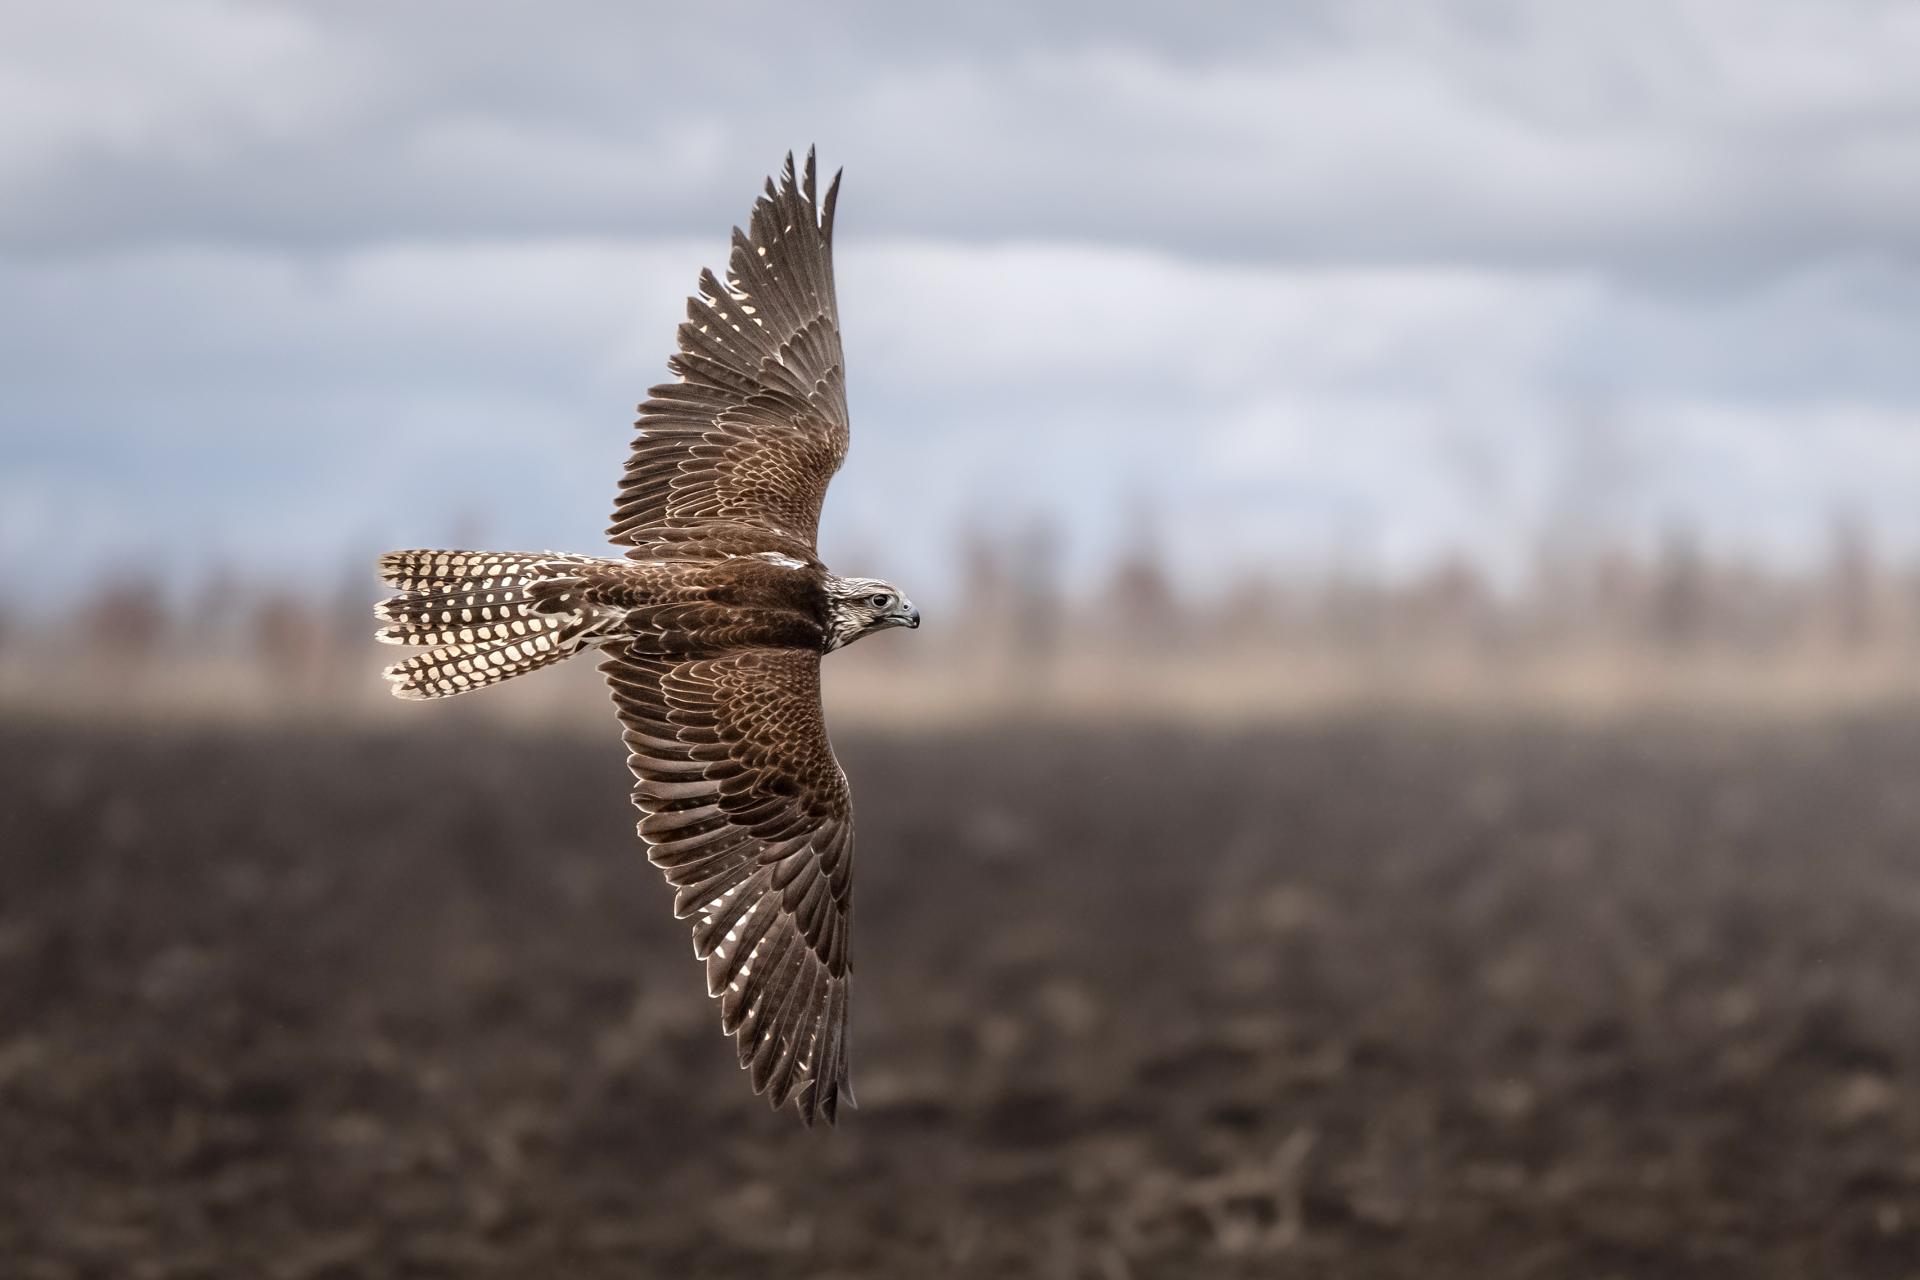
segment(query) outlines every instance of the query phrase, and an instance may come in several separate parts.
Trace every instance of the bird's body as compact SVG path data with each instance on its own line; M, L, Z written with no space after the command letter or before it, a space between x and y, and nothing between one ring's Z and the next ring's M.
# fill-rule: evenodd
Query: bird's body
M696 918L694 948L755 1087L810 1121L850 1098L846 1031L853 848L850 793L826 735L818 685L821 656L876 630L920 624L917 611L891 583L832 575L813 548L820 504L847 447L847 413L830 252L836 179L820 212L811 155L800 179L789 166L755 207L750 234L737 230L726 284L704 272L670 365L680 381L653 388L617 498L610 536L627 548L625 557L425 550L389 553L379 569L400 594L380 605L380 640L424 648L386 672L398 697L435 699L480 688L597 649L626 732L641 838L675 890L675 913Z

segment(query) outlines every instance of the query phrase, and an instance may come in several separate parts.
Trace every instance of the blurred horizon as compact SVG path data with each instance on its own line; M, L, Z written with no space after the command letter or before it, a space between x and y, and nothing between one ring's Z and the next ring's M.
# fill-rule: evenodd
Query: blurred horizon
M1219 725L1386 711L1615 719L1657 713L1810 718L1920 706L1920 558L1889 556L1863 525L1836 519L1819 563L1791 570L1715 550L1682 525L1649 551L1566 532L1534 542L1526 572L1505 583L1461 555L1399 579L1344 560L1244 574L1218 587L1185 579L1156 538L1143 536L1071 585L1059 528L1041 519L1007 528L977 526L951 548L959 585L919 633L878 638L826 666L830 721L910 730L971 722L1158 718ZM378 669L403 654L371 639L371 590L357 558L298 582L218 568L189 584L170 583L130 571L101 579L62 612L0 612L0 707L64 718L206 722L290 719L343 723L380 720L424 728L431 718L389 699ZM605 726L607 701L587 659L456 702L456 717L546 727Z
M0 583L46 622L130 571L183 593L214 573L329 580L346 559L413 544L596 550L638 400L661 379L684 297L790 147L848 169L837 246L855 442L825 509L822 552L839 569L895 577L934 611L964 599L959 540L1048 522L1066 586L1088 586L1149 536L1187 590L1220 593L1249 575L1321 572L1406 583L1462 561L1512 591L1563 541L1652 555L1678 529L1712 555L1786 573L1818 573L1840 522L1898 562L1920 552L1920 369L1910 341L1920 309L1920 13L1893 4L1701 3L1606 6L1310 4L1218 21L1124 10L996 5L935 18L864 4L847 23L798 23L774 5L720 13L584 2L543 9L192 2L165 8L116 3L14 9L0 20L0 170L13 196L0 213Z

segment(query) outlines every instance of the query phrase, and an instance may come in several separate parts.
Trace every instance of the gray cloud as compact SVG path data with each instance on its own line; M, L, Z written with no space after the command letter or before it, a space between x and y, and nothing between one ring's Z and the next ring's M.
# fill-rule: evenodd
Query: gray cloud
M1461 262L1598 267L1667 283L1744 281L1839 253L1913 256L1920 229L1920 26L1902 5L1713 1L1580 6L1457 4L1415 15L1395 4L1276 6L1174 17L1082 6L973 6L929 23L922 7L869 5L798 17L791 6L232 6L201 1L166 11L129 3L105 23L53 6L15 14L0 74L13 125L0 134L0 167L15 195L0 212L0 238L17 250L61 250L189 239L297 247L400 238L702 235L738 216L741 186L795 140L820 139L831 161L852 166L862 233L982 241L1041 239L1139 246L1229 261Z

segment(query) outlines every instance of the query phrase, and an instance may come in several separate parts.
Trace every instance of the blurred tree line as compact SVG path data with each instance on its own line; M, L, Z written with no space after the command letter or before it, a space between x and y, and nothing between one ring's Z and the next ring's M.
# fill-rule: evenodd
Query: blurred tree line
M1212 678L1257 698L1304 669L1363 688L1425 668L1432 680L1484 679L1577 657L1606 659L1616 680L1641 670L1736 668L1762 684L1778 666L1841 673L1878 666L1904 691L1907 671L1920 667L1920 566L1882 556L1863 521L1836 518L1823 558L1798 569L1713 550L1682 525L1644 551L1590 537L1542 537L1519 581L1500 581L1466 555L1441 556L1419 572L1395 576L1368 572L1339 557L1311 570L1240 574L1222 585L1194 586L1143 515L1136 536L1093 575L1067 572L1067 540L1044 519L967 530L958 541L957 595L911 643L876 646L854 671L901 686L931 680L1025 705L1042 703L1076 680L1113 705L1156 701L1155 691ZM216 570L184 590L136 577L102 580L64 615L38 619L0 616L0 692L72 686L129 697L198 677L210 692L216 680L275 701L331 705L382 690L372 674L391 652L372 643L370 576L343 569L334 587L313 594Z

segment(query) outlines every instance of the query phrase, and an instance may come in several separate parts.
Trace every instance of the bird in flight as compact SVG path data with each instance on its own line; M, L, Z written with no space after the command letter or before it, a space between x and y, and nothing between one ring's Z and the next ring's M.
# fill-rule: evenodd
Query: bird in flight
M651 388L616 498L609 536L624 556L429 550L394 551L380 559L381 578L400 593L378 605L379 640L423 649L385 670L395 696L425 700L470 692L596 649L624 730L641 839L673 888L675 915L693 920L693 946L752 1085L778 1109L791 1102L806 1124L853 1102L848 1065L849 939L854 840L850 790L827 737L819 689L821 657L877 630L920 626L920 613L891 582L831 574L814 547L822 499L848 448L849 426L830 247L839 175L818 200L812 152L798 178L789 154L778 187L769 179L744 231L735 228L725 282L703 271L668 367L678 380Z

